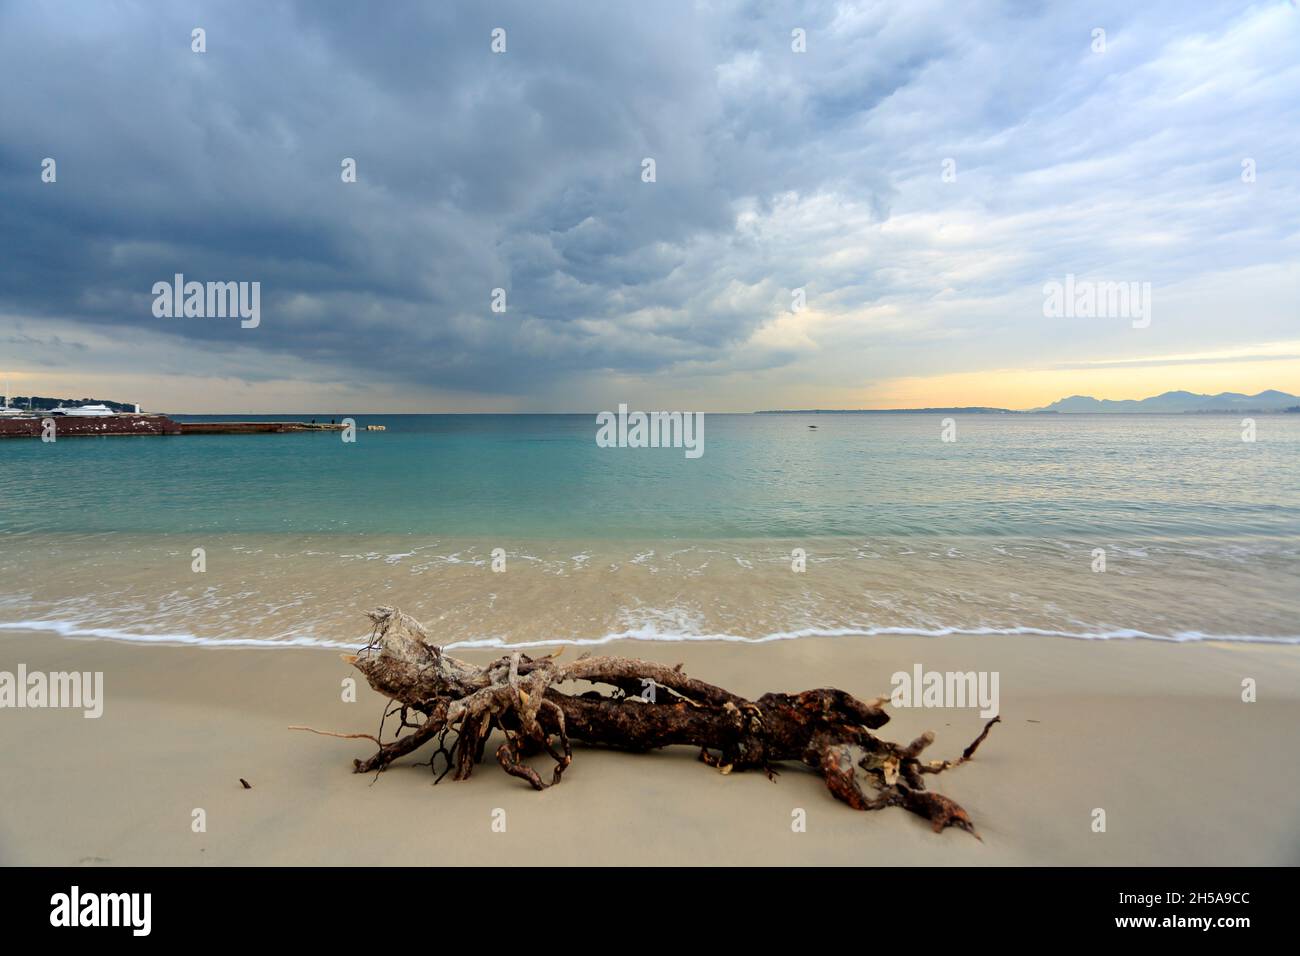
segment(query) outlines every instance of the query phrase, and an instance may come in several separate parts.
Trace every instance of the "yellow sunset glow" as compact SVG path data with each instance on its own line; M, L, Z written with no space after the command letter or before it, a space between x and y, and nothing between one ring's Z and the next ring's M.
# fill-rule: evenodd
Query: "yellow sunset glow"
M884 382L861 403L862 407L896 408L980 405L1018 409L1040 407L1064 397L1078 394L1111 399L1141 399L1176 389L1208 394L1229 391L1254 394L1272 387L1293 393L1300 391L1300 360L1263 363L1228 363L1200 366L1192 370L1185 366L1129 368L1083 369L996 370L923 378L901 378Z

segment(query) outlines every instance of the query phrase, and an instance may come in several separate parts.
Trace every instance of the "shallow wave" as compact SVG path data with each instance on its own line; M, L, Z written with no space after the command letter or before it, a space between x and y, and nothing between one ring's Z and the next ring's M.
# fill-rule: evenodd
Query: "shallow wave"
M885 636L937 637L952 636L1037 636L1084 640L1150 640L1177 643L1221 642L1300 645L1300 636L1222 635L1187 630L1163 635L1131 629L1088 632L1025 627L998 628L961 626L929 628L891 626L883 627L809 628L751 636L721 633L701 634L666 632L647 626L591 638L561 638L516 642L497 637L447 642L444 646L449 649L539 648L558 646L599 646L620 641L636 641L669 643L714 642L741 644L761 644L787 640ZM20 631L50 633L72 639L98 639L147 644L283 649L308 647L358 651L368 643L362 637L352 643L305 636L277 638L211 638L188 634L145 634L63 620L0 621L0 631Z
M145 634L98 626L85 626L78 622L57 620L36 620L32 621L0 622L0 630L56 633L60 637L79 639L101 639L132 643L221 647L277 648L312 647L347 649L359 649L364 643L339 642L310 637L291 637L274 639L254 638L208 638L190 634Z

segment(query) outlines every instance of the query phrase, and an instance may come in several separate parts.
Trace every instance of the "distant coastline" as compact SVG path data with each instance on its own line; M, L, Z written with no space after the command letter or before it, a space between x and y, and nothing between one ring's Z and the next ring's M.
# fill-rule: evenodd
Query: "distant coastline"
M62 407L75 407L85 405L104 405L114 412L121 413L131 413L138 407L132 403L125 403L93 398L58 398L38 396L32 396L7 396L5 401L13 403L14 407L36 411L46 411Z
M1040 410L1017 410L993 407L975 406L965 407L933 407L886 409L786 409L758 410L754 414L911 414L919 413L938 414L1008 414L1019 415L1042 414L1058 414L1054 411Z
M1110 400L1077 395L1061 399L1045 407L1021 410L986 406L928 407L889 409L794 409L760 410L755 414L906 414L910 413L947 414L1222 414L1242 413L1247 414L1300 413L1300 396L1274 390L1266 390L1255 395L1227 392L1214 395L1199 394L1183 391L1173 391L1139 400Z

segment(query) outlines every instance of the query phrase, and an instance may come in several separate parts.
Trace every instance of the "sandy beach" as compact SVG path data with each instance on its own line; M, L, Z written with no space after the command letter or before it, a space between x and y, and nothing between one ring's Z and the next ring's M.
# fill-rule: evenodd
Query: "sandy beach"
M833 799L816 775L790 764L774 784L758 773L719 775L684 747L641 756L579 747L562 784L539 794L486 761L468 782L433 784L424 750L377 777L351 774L351 758L369 755L372 744L288 731L293 723L342 732L375 732L384 702L360 680L355 703L343 702L340 682L354 672L331 650L143 646L11 632L0 635L0 670L104 672L103 717L87 720L79 710L0 709L0 864L74 865L387 864L652 864L933 865L1046 864L1191 865L1300 863L1300 766L1294 759L1296 726L1300 726L1300 649L1293 646L993 637L813 638L760 645L623 643L601 649L684 666L689 674L755 698L765 691L837 686L865 698L888 694L891 673L920 663L928 670L999 671L1002 718L973 761L932 783L969 810L983 841L953 829L935 835L923 820L896 809L860 814ZM932 756L956 757L984 723L974 709L898 709L880 734L902 742L929 728L937 733ZM1258 701L1241 701L1241 681L1249 676L1258 683ZM807 832L791 832L792 812L806 810ZM1092 832L1093 809L1106 810L1106 833ZM465 651L457 656L482 663L500 653ZM194 809L205 811L206 833L191 830ZM505 833L491 826L505 810Z

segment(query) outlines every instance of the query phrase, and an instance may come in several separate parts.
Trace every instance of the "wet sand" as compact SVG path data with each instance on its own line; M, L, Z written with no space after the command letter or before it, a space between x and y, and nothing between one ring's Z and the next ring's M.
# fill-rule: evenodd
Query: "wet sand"
M925 822L898 809L861 814L834 800L816 776L793 764L773 783L757 772L720 775L683 748L639 756L579 747L562 785L539 794L485 762L468 782L434 785L422 751L377 777L351 774L351 759L371 752L371 743L287 731L293 723L343 732L375 732L384 702L360 681L355 704L342 701L341 681L352 672L332 650L146 646L11 632L0 634L0 670L104 672L104 714L94 721L73 710L0 709L0 863L45 865L396 864L957 864L1300 864L1300 763L1295 760L1295 730L1300 724L1300 647L1100 641L1011 636L819 638L759 645L614 643L601 650L685 665L688 673L752 697L766 691L838 686L866 698L888 693L891 673L909 669L999 671L1002 717L973 762L933 780L933 786L964 805L984 840L953 830L934 835ZM880 733L902 742L929 728L939 736L930 754L954 758L984 723L974 709L899 709ZM1257 680L1258 702L1241 701L1241 681ZM1093 809L1106 810L1106 833L1092 832ZM791 832L794 810L806 810L807 832ZM206 811L206 833L192 832L194 809ZM482 663L497 653L464 651L457 655Z

